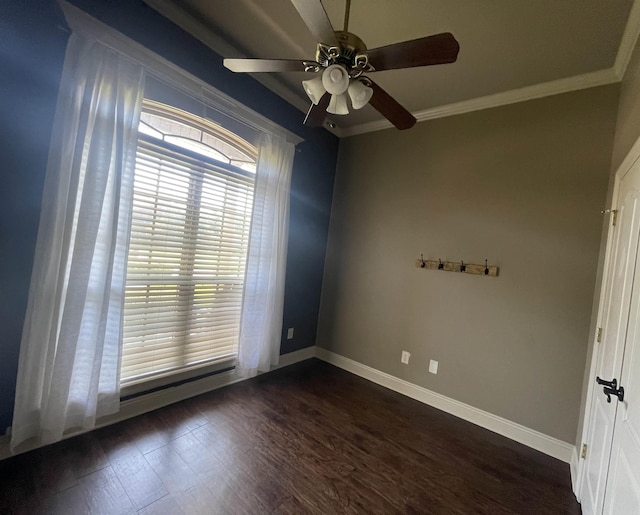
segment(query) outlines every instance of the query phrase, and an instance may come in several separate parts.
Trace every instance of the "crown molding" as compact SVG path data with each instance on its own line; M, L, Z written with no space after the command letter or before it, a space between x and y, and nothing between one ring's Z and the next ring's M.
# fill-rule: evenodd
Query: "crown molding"
M634 0L633 4L630 11L629 16L621 41L613 68L620 81L624 78L625 73L634 50L640 33L640 0Z
M414 112L412 113L419 122L512 104L568 92L620 82L620 79L614 69L610 68L577 76L547 82L494 94ZM345 128L339 129L339 137L345 137L392 128L392 124L386 120L382 120Z
M623 78L640 35L640 0L634 0L629 15L613 67L585 74L538 84L526 87L428 109L412 113L419 122L501 106L568 92L620 82ZM392 124L386 120L377 121L346 128L336 128L333 132L340 137L345 137L392 128Z

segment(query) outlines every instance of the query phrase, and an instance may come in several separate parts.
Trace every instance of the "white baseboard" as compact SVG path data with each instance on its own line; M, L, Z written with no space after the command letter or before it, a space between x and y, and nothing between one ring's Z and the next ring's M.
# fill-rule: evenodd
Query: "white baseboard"
M280 356L280 364L271 368L274 370L316 357L378 384L485 428L570 464L574 493L576 489L578 455L575 446L543 434L523 426L400 379L324 349L313 346ZM244 380L234 371L230 371L155 392L122 402L120 411L115 415L101 419L98 427L104 427L183 400ZM0 460L10 457L9 439L7 435L0 437Z
M315 357L317 353L317 349L316 345L286 354L280 355L279 365L272 366L271 371L291 365Z
M571 463L572 454L575 450L575 446L513 422L416 385L367 366L345 357L322 348L318 347L316 357L373 382L453 415L504 436L567 463Z
M233 370L154 392L121 402L119 412L113 415L101 418L95 428L104 427L163 407L247 379ZM317 347L313 346L280 356L278 365L272 366L270 372L275 370L315 357ZM5 435L0 438L0 460L11 457L10 446L10 438ZM65 436L65 439L81 434L87 431L81 431ZM26 452L38 447L33 447L20 452Z

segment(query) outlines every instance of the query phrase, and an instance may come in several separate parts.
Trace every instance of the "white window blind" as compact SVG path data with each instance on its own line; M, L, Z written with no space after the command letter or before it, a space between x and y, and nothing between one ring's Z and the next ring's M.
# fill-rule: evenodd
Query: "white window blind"
M135 176L132 224L128 261L121 379L123 386L232 358L236 355L255 176L251 171L216 160L213 152L199 152L196 145L175 144L168 136L154 136L148 131L139 138ZM206 143L206 131L197 137Z

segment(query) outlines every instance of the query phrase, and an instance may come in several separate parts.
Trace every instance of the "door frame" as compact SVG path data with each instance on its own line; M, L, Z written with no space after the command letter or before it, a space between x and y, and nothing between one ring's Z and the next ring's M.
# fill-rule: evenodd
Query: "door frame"
M601 394L595 383L596 369L598 362L600 348L597 344L597 337L598 329L601 325L604 314L604 307L606 286L609 279L609 269L614 233L611 222L606 227L607 234L604 257L602 265L602 278L599 286L598 297L598 304L595 328L590 340L590 349L587 358L589 373L587 379L587 389L584 404L584 413L582 419L582 428L570 464L573 490L577 500L581 502L581 494L585 460L581 458L582 447L588 440L591 429L591 407L594 394ZM611 205L610 210L618 209L620 184L625 176L640 159L640 139L639 137L615 172Z

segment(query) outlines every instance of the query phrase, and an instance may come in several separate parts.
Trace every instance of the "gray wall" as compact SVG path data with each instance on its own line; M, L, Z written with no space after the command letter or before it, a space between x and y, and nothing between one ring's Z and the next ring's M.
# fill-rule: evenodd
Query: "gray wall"
M333 205L317 344L354 360L562 440L575 441L601 232L601 209L606 199L619 86L613 85L422 123L405 133L391 130L357 136L341 142ZM485 258L500 267L499 278L420 270L413 265L422 252L426 258L483 263ZM429 358L440 361L439 375L427 374ZM412 353L409 366L399 364L402 349Z

